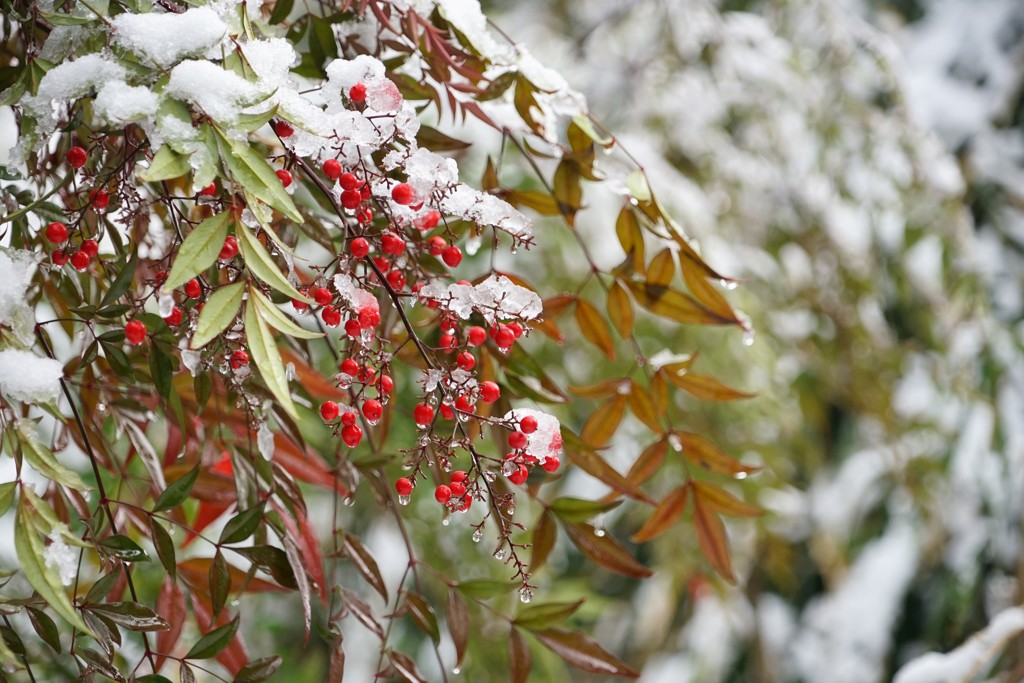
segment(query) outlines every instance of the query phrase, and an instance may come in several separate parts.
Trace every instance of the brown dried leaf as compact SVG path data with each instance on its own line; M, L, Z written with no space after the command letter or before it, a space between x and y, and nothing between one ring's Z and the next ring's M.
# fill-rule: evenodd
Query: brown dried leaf
M709 508L726 515L744 517L756 517L764 513L761 509L743 502L719 486L705 482L698 482L693 482L695 497L699 497Z
M610 441L622 420L629 397L625 395L618 395L604 402L591 416L587 421L581 433L580 437L584 443L593 448L602 448Z
M675 432L683 447L682 454L686 459L703 468L712 472L734 476L738 474L747 474L758 471L759 467L745 465L729 455L708 439L695 433L685 432Z
M674 278L675 270L675 266L672 249L666 247L652 258L651 262L647 269L647 280L650 285L668 287Z
M701 550L712 566L720 575L731 583L735 583L735 577L733 573L725 528L720 518L702 502L701 498L695 491L693 517Z
M569 429L563 427L563 445L566 453L572 463L587 473L602 481L621 493L633 498L653 505L654 501L634 483L621 475L598 454Z
M649 445L640 455L632 466L626 477L630 481L638 486L649 480L663 464L667 451L667 439L663 438Z
M608 359L615 360L615 351L610 329L608 323L597 308L587 300L580 298L576 301L575 318L584 337L602 351Z
M739 321L733 309L723 295L706 279L706 275L698 265L684 257L681 262L684 279L687 286L697 299L707 308L723 318L730 319L739 325Z
M659 412L655 406L652 396L643 386L633 381L631 383L631 390L628 396L629 407L635 416L649 428L656 433L663 433L664 428L660 421L660 416Z
M529 644L520 632L513 626L510 632L508 647L508 652L510 664L510 683L526 683L532 666L532 656Z
M572 541L583 554L599 565L616 573L636 578L645 578L652 575L652 571L638 562L628 550L603 530L599 536L597 530L592 525L583 523L563 523L567 533Z
M746 393L729 387L713 377L705 375L701 375L687 372L681 375L670 376L670 380L679 387L696 397L703 400L722 402L743 399L753 398L756 394Z
M674 321L688 324L709 325L732 324L732 320L726 319L704 308L701 304L691 297L676 290L647 283L630 281L628 285L638 303L651 312Z
M450 588L448 593L447 612L447 622L452 638L456 653L455 667L462 663L465 653L469 638L469 630L470 626L468 606L465 600L456 589Z
M632 301L625 288L616 280L609 289L607 303L609 318L623 340L632 338L635 316Z
M544 564L556 540L557 530L554 517L551 512L545 509L541 514L533 528L533 533L531 542L532 550L530 565L530 571L535 572Z

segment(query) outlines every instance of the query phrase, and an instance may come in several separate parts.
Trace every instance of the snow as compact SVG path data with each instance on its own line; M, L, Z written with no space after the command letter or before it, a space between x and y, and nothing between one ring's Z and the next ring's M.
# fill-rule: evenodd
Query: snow
M275 450L274 439L274 435L267 422L261 423L257 432L257 447L259 452L264 459L268 461L272 459Z
M63 376L63 368L60 362L51 359L38 357L30 351L15 349L0 350L0 394L9 399L32 403L39 403L56 399L60 392L60 381Z
M436 300L449 311L463 320L467 320L475 310L490 324L500 320L516 319L525 321L534 319L542 313L543 305L539 296L534 292L515 284L507 277L500 275L492 275L478 285L468 285L456 284L446 285L442 282L434 282L424 287L419 294L424 298Z
M550 414L537 410L525 408L516 408L506 413L502 419L517 422L528 416L534 417L537 421L538 426L536 431L528 435L528 441L525 451L528 455L535 457L542 463L549 457L559 457L562 452L562 439L559 420Z
M144 86L131 86L120 80L111 80L104 84L100 89L94 102L94 112L114 125L147 119L155 115L158 107L158 95Z
M364 311L376 311L379 319L379 303L374 295L359 286L351 276L344 274L339 274L334 277L333 282L335 288L341 296L355 312L360 313Z
M46 567L56 572L64 586L71 586L77 576L78 568L78 555L64 540L60 533L56 530L49 535L49 543L44 550L43 557Z
M227 32L227 27L214 11L207 7L196 7L181 13L152 12L147 14L121 13L112 18L114 40L119 45L149 60L159 66L168 67L185 57L201 55L219 43Z
M519 239L527 239L532 236L532 223L526 216L503 200L495 196L475 189L467 185L459 185L455 190L446 195L440 204L440 208L446 213L464 218L483 226L491 226Z
M124 80L126 72L123 66L100 54L89 54L57 65L46 73L40 81L36 96L24 99L24 104L28 110L40 117L41 128L46 135L55 127L60 110L67 101L85 95L94 87L113 80Z
M974 635L962 645L945 654L929 653L918 657L904 665L895 676L894 683L951 683L971 680L985 669L1002 650L1009 640L1024 630L1024 608L1012 607L997 614L985 628Z
M165 90L166 94L192 103L216 121L227 123L236 121L244 108L260 95L257 87L235 74L225 70L211 62L203 60L186 60L174 67Z
M34 313L26 301L26 293L31 281L32 270L37 258L33 252L22 250L10 250L0 249L0 325L11 328L21 343L27 346L33 342Z

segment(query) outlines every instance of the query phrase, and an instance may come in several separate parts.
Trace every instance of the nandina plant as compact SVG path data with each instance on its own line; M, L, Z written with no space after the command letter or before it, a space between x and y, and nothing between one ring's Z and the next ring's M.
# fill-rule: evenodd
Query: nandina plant
M660 205L629 153L588 114L582 97L523 50L490 31L475 2L347 1L312 9L291 3L149 4L115 1L108 4L4 2L3 104L13 106L20 135L4 171L0 299L0 408L4 450L17 465L14 480L0 486L0 508L14 515L18 570L6 575L0 657L7 671L127 680L267 680L283 663L278 647L251 653L245 641L262 623L246 606L266 593L295 593L276 603L299 615L306 646L324 654L327 680L342 680L347 629L366 628L379 645L369 658L379 679L447 680L452 670L526 681L537 650L590 673L635 677L639 670L591 638L576 615L583 601L558 601L558 587L539 579L562 527L572 555L634 580L652 573L600 520L628 499L627 532L638 545L668 531L691 534L717 574L734 581L722 517L758 514L720 484L755 470L725 454L707 437L687 431L680 391L701 400L736 400L748 396L693 370L697 350L665 349L681 324L747 326L715 285L729 281L709 266ZM379 527L398 535L404 559L394 581L376 558L369 532ZM621 196L616 216L586 216L584 195L607 181ZM593 356L576 386L569 370L541 362L568 349ZM632 468L620 473L602 456L626 424ZM593 500L560 494L571 469L590 475ZM614 233L624 259L609 268L593 252ZM463 536L481 544L456 557L436 550ZM464 183L456 160L482 169L479 184ZM509 658L498 669L488 655L496 633Z

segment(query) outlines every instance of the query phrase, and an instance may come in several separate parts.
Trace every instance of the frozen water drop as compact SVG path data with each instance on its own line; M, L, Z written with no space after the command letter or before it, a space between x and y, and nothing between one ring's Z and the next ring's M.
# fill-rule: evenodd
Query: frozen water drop
M727 290L735 290L738 286L737 282L731 280L727 280L723 279L721 282L722 286Z
M527 604L531 602L533 596L532 592L529 588L524 586L519 592L521 603Z
M755 340L755 333L753 329L747 329L744 333L742 339L743 345L748 347L752 346Z
M172 313L175 305L175 301L173 295L169 293L164 293L160 295L158 302L159 315L164 318L169 317Z
M452 670L453 675L458 675L462 672L461 671L460 667L456 666Z
M681 440L676 433L672 433L669 437L669 443L672 448L677 452L682 452L683 446Z
M482 540L483 532L482 528L479 528L474 531L472 538L473 542L478 543Z
M441 522L443 526L449 526L450 522L450 519L446 517L444 518L443 518Z
M601 527L597 527L594 531L594 535L600 538L603 538L606 534L605 530Z
M404 506L409 504L411 500L411 496L407 495L399 495L398 500L399 504Z
M506 551L504 548L500 548L494 552L493 556L495 559L500 561L505 559L506 555Z

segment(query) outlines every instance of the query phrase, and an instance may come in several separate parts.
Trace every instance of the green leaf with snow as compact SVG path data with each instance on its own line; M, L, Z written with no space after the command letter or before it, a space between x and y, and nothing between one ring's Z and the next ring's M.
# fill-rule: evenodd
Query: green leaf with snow
M167 279L162 286L164 291L169 291L192 279L215 262L227 236L230 220L230 212L223 212L203 221L186 237L179 250Z
M35 470L47 478L59 484L78 490L84 490L89 489L77 473L61 465L50 450L37 440L30 426L23 422L19 422L17 426L18 438L22 447L23 456Z
M201 348L218 335L234 320L242 301L244 290L244 283L238 282L223 287L214 292L204 306L200 314L195 333L190 342L190 348L195 349Z
M164 145L154 157L149 167L140 171L139 178L144 182L154 182L181 177L191 170L191 165L188 157L173 150L170 145Z
M245 329L250 355L268 388L284 409L293 419L298 419L297 412L291 397L287 379L281 356L275 344L271 333L259 312L259 307L255 305L246 306L245 319Z
M296 222L302 222L302 217L274 171L264 158L260 155L245 140L230 140L221 131L217 130L221 147L221 156L229 171L237 183L244 187L262 201L281 212L290 219Z

